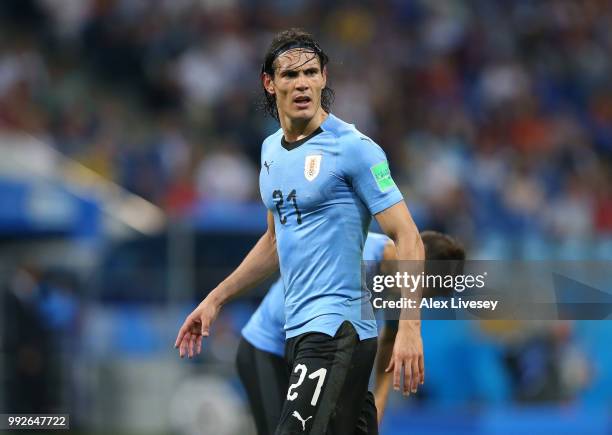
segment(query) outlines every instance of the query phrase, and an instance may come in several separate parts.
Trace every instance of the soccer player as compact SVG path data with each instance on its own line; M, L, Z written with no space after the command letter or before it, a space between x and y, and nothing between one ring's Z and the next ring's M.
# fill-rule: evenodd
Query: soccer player
M284 357L285 334L284 329L284 290L282 280L278 279L271 287L259 306L243 329L237 355L237 366L239 375L246 391L259 435L271 434L279 420L282 406L289 383L289 372ZM397 321L387 321L380 334L376 362L375 400L378 415L378 424L382 419L391 382L390 373L385 372L391 353L397 330ZM421 233L427 260L465 260L465 251L452 237L433 231L426 231ZM380 274L380 261L391 261L396 259L396 251L392 242L384 234L368 233L363 252L363 258L373 270L368 271L368 275ZM370 427L366 432L371 435L377 432L375 427ZM441 296L438 292L427 294L427 297ZM370 423L370 418L363 421L359 421L358 425ZM439 266L437 272L447 272L441 271ZM370 395L367 400L373 400Z
M330 91L326 87L328 57L309 33L294 29L276 34L266 55L262 69L262 82L270 111L280 123L281 129L264 140L261 155L260 192L268 211L268 229L234 272L218 285L185 320L178 333L175 344L182 356L200 352L203 337L209 335L210 327L224 303L280 270L285 292L286 359L291 367L290 380L276 435L301 434L325 434L344 435L354 433L363 408L374 406L367 402L367 387L376 352L377 329L367 291L362 289L360 264L366 232L373 214L386 235L393 240L398 260L424 260L423 245L417 229L402 197L391 176L386 156L380 147L354 127L330 113ZM404 394L416 391L425 374L419 319L400 320L388 370L393 370L393 386L399 391L402 377Z

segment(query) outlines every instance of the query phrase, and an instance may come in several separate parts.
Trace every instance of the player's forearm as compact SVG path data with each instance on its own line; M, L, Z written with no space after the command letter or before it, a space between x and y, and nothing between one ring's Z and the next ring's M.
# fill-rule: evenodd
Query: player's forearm
M268 231L263 235L237 268L209 294L208 298L218 305L221 306L231 299L248 290L258 285L274 273L278 271L279 264L276 246L276 241L272 232Z
M415 225L408 225L393 235L392 239L396 247L397 253L397 260L417 260L421 261L425 259L425 255L424 246L418 231Z
M398 260L412 260L404 265L400 264L400 268L407 268L409 273L416 275L420 274L424 269L425 252L423 243L415 225L411 225L411 229L399 233L394 241L397 251L397 256ZM420 310L418 308L409 310L409 312L403 310L399 326L400 331L412 333L416 332L420 334ZM417 301L417 307L420 302L422 292L421 288L414 289L410 294L406 294L410 289L402 288L403 296Z

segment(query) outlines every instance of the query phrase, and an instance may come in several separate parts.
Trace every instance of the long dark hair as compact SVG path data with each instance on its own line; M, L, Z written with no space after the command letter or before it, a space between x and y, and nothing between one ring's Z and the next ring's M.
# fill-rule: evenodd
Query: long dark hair
M261 74L267 73L273 78L275 73L274 66L274 62L279 55L285 51L297 48L301 48L318 56L320 63L321 71L329 63L329 58L314 39L311 34L301 29L293 28L281 32L275 35L266 53L262 67ZM263 110L279 122L279 116L276 104L276 96L267 92L264 87L264 97L261 103ZM328 114L334 99L334 92L330 87L326 86L322 91L321 100L321 106Z

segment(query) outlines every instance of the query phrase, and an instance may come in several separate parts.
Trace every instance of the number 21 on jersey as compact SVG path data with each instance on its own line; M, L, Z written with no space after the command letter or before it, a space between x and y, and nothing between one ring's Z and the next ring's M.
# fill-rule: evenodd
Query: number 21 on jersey
M283 212L283 205L285 201L282 191L277 189L272 192L273 199L276 204L276 209L278 213L280 223L284 225L287 223L287 216ZM293 189L286 198L287 203L291 203L295 209L297 218L297 223L301 225L302 221L301 213L297 203L297 194L295 189Z

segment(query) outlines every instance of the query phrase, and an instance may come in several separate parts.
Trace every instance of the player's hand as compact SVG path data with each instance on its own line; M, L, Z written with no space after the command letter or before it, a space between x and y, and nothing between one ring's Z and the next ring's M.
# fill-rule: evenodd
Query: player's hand
M209 336L210 327L218 315L220 307L207 297L199 305L192 313L188 315L178 333L174 346L179 349L179 354L182 359L186 354L190 358L201 353L203 337Z
M404 368L403 394L408 395L411 393L416 393L418 389L418 385L424 383L424 363L423 346L420 331L420 326L418 322L408 321L399 321L408 323L399 328L395 341L390 363L385 371L389 372L393 369L393 387L396 392L400 390L402 374L402 368Z

